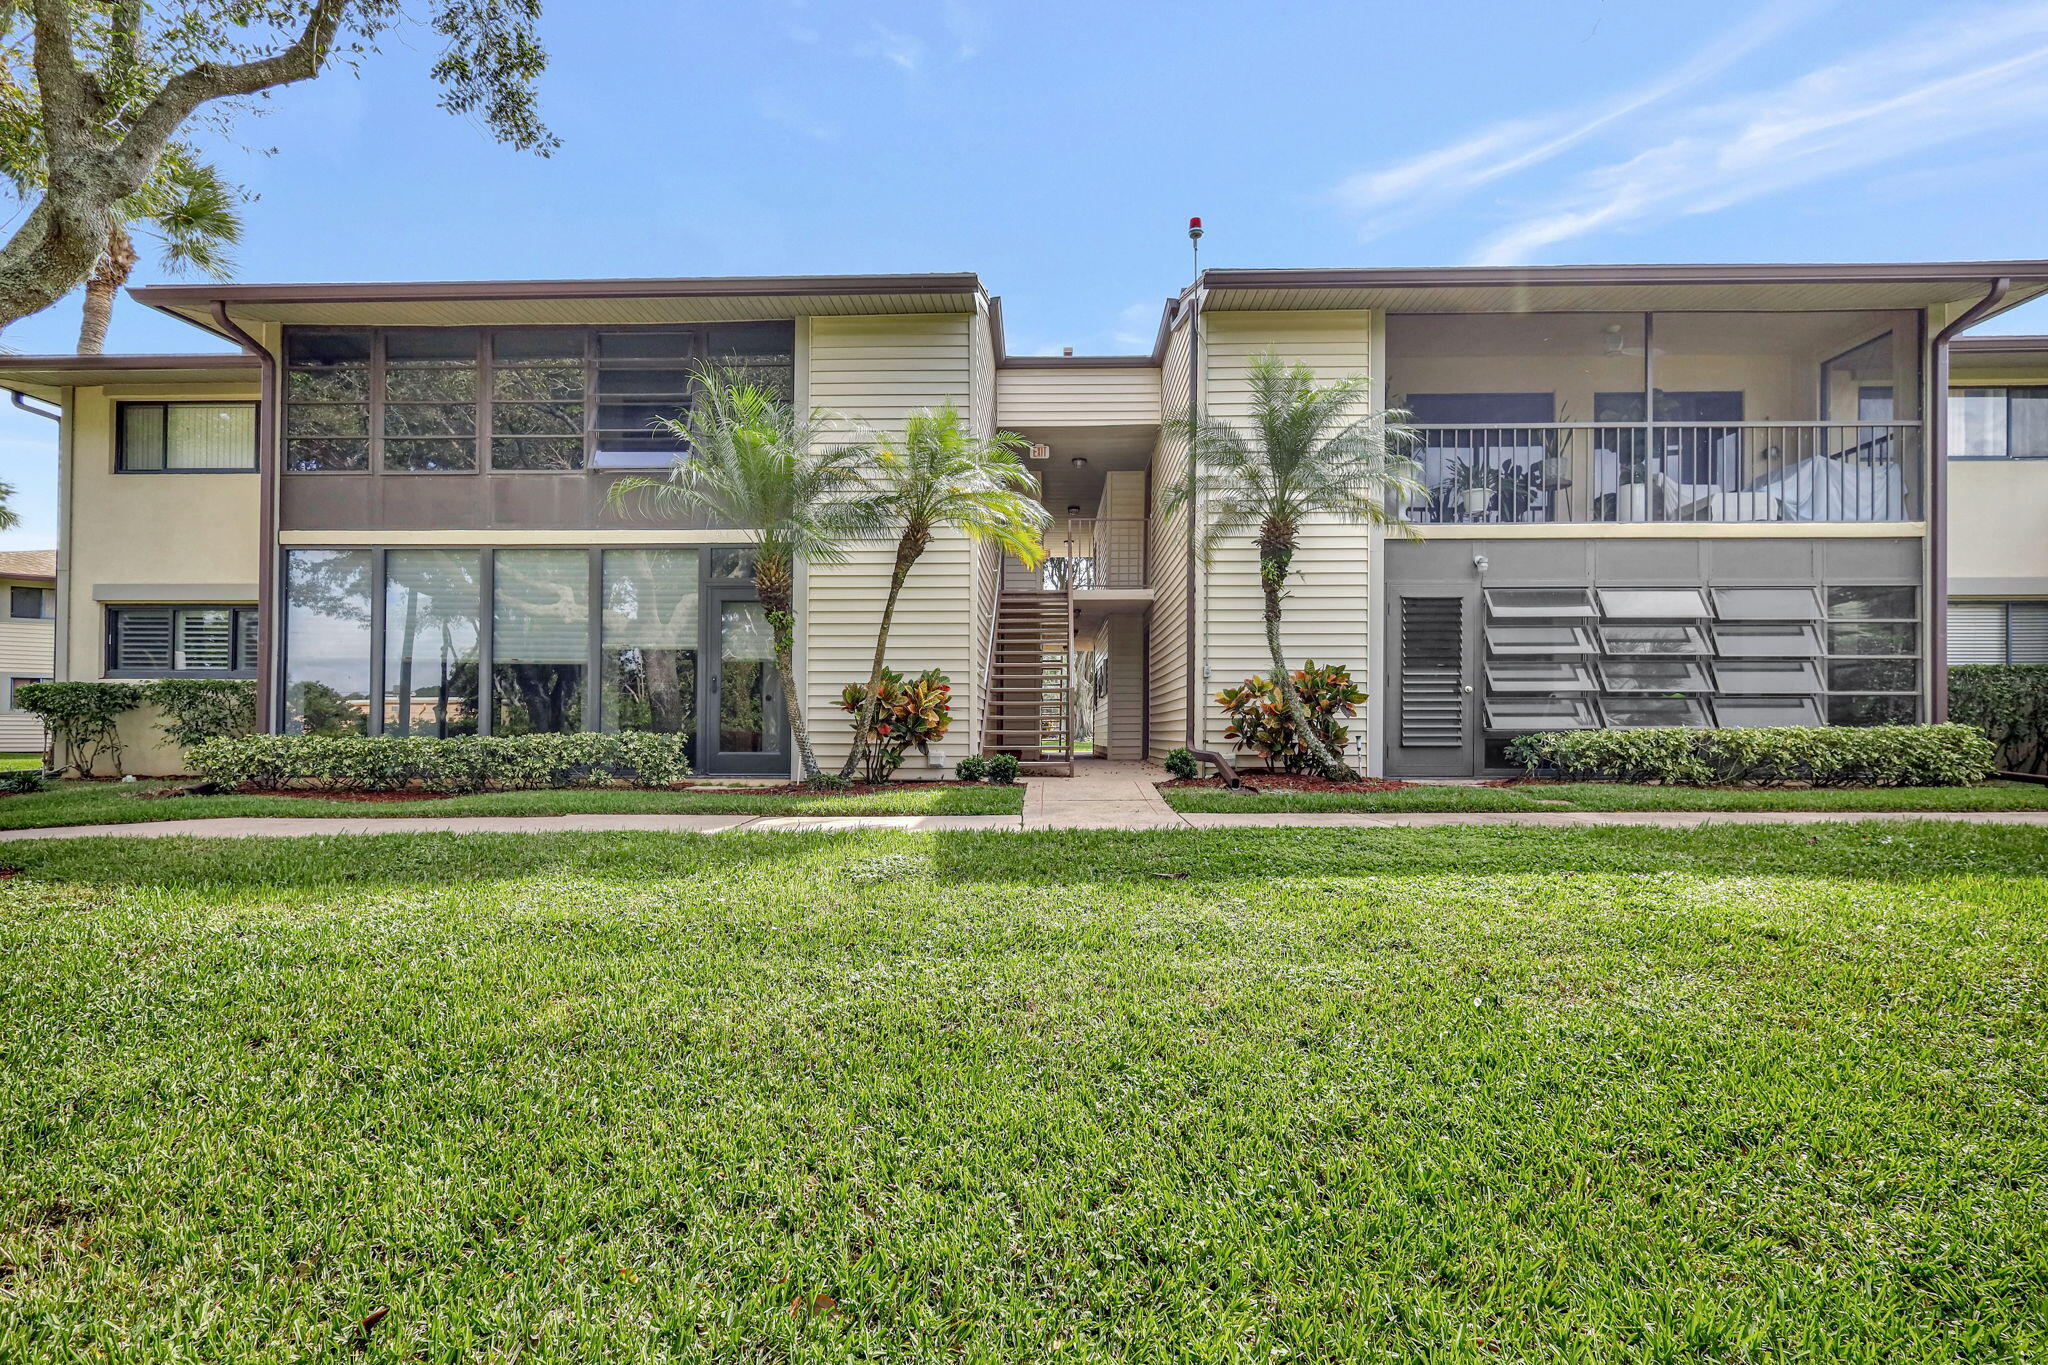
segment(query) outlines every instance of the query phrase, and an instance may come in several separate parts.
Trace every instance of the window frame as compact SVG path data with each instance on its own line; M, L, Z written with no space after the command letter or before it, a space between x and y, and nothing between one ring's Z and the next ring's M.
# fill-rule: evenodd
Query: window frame
M1512 734L1541 733L1547 730L1587 730L1600 728L1600 714L1589 694L1550 695L1531 693L1489 695L1482 704L1482 732L1492 734ZM1571 715L1570 723L1551 717L1528 725L1496 724L1496 710L1500 707L1515 709L1529 708L1541 702L1549 702L1568 709Z
M1950 637L1947 642L1950 663L1955 665L1953 625L1959 607L1989 607L1997 609L2001 618L1999 627L2001 659L1993 663L1977 665L1999 667L2048 665L2048 658L2020 660L2014 658L2016 609L2032 607L2048 613L2048 599L2011 598L2007 599L1975 598L1951 598L1947 604L1947 619L1950 623Z
M113 472L119 475L218 475L260 473L260 452L263 415L261 402L251 399L205 400L201 399L145 400L116 400L113 418ZM127 463L126 418L128 410L147 407L166 409L175 407L248 408L252 411L253 431L248 464L207 468L172 468L168 466L169 452L168 440L169 424L167 410L164 418L166 467L153 469L129 467Z
M1648 622L1695 622L1713 619L1714 609L1709 599L1707 589L1696 587L1603 587L1596 589L1596 596L1602 621L1637 623ZM1649 594L1691 594L1698 610L1666 611L1627 609L1627 598Z
M752 546L727 539L686 538L678 541L541 546L495 544L475 541L426 547L368 541L331 545L286 547L286 551L363 551L371 556L369 640L370 695L365 735L393 733L385 724L390 698L385 666L388 640L388 553L394 550L424 548L479 555L480 629L476 649L479 680L478 735L496 733L496 705L489 691L497 664L495 605L499 553L541 548L571 550L589 557L590 598L586 618L587 667L580 729L562 733L609 733L612 720L604 705L602 683L604 658L607 652L604 567L607 554L649 549L695 551L698 555L697 593L700 613L707 595L721 585L733 586L745 580L716 578L712 557L723 551L736 558L752 556ZM285 704L291 673L292 642L287 624L278 621L277 667L268 694L278 716L286 714ZM697 650L701 663L707 625L700 614ZM166 673L129 676L174 676ZM288 578L290 560L283 567Z
M54 681L53 677L38 675L7 675L5 682L5 696L0 698L0 712L19 714L24 710L15 703L15 690L18 686L26 684L36 684Z
M51 621L55 619L54 603L55 593L52 587L32 583L9 584L9 611L7 619L15 621ZM31 590L39 594L37 612L31 615L18 613L14 608L15 594Z
M2015 391L2038 392L2048 402L2048 384L1951 384L1947 396L1950 427L1948 433L1948 459L1954 461L1993 462L2048 460L2048 448L2034 454L2013 454L2013 407L2012 396ZM1995 393L2002 408L2002 437L2004 453L1996 455L1970 455L1953 453L1961 447L1955 427L1954 400L1974 392Z
M244 630L244 621L257 618L258 606L254 603L200 602L126 602L106 605L103 616L102 678L119 680L132 679L187 678L254 679L257 675L257 646ZM225 669L200 669L168 667L155 670L119 667L120 626L124 614L144 612L169 612L169 642L173 664L176 659L179 612L223 611L229 613L229 644L232 666Z
M1823 674L1827 687L1824 696L1824 710L1830 724L1855 723L1836 720L1837 712L1847 712L1858 699L1906 699L1907 724L1924 718L1929 671L1924 657L1929 643L1921 621L1928 595L1920 583L1832 582L1823 586L1822 595L1828 614L1822 625L1825 652ZM1836 663L1878 663L1903 660L1912 666L1914 683L1911 689L1838 688L1835 684ZM1834 646L1835 628L1865 625L1909 626L1910 648L1899 653L1839 653ZM1838 610L1836 593L1909 591L1912 598L1912 614L1865 615L1852 610Z

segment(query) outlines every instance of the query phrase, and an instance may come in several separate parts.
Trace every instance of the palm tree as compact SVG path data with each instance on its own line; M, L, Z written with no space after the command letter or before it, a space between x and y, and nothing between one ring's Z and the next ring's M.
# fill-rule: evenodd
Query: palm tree
M883 444L876 453L881 505L890 524L901 523L889 587L882 613L865 698L854 728L855 739L839 775L849 780L859 764L877 706L894 613L908 574L940 529L962 530L973 541L991 541L1033 566L1045 557L1041 538L1050 516L1037 500L1037 482L1018 456L1026 440L1006 431L985 439L973 435L958 410L952 404L911 414L901 444Z
M843 563L846 539L872 533L879 521L880 507L864 476L873 451L867 442L837 443L832 432L844 423L822 411L800 412L770 388L708 368L698 372L690 411L683 419L659 419L688 446L663 478L625 478L612 485L607 502L617 508L638 496L657 512L684 518L699 518L748 533L754 552L754 586L773 633L775 661L791 729L806 780L820 777L794 677L794 578L797 562Z
M1274 679L1289 716L1326 778L1353 781L1357 775L1314 729L1286 663L1281 637L1282 602L1302 523L1322 516L1413 533L1400 512L1421 489L1419 465L1409 456L1420 439L1404 425L1406 413L1356 414L1369 393L1369 381L1357 375L1322 385L1306 364L1284 362L1270 351L1253 359L1248 376L1250 415L1243 425L1190 413L1168 421L1167 430L1188 442L1191 475L1170 492L1166 508L1204 515L1210 546L1233 533L1253 531L1258 549L1265 627Z
M173 275L202 273L216 279L227 279L232 269L230 249L239 241L242 223L236 205L239 193L212 168L175 148L167 152L155 176L137 194L121 202L99 262L86 283L77 348L80 354L102 354L114 301L140 259L129 231L130 226L162 240L162 266Z

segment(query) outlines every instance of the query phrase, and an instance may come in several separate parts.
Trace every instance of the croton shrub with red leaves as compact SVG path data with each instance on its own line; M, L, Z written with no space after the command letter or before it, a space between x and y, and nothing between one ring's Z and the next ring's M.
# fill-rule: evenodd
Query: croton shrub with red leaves
M944 673L934 668L908 680L896 671L884 669L874 721L867 735L855 737L863 746L864 780L871 783L885 781L900 767L911 747L926 754L931 744L942 738L950 727L950 681ZM864 683L846 684L842 694L842 710L854 717L855 728L868 690Z
M1221 690L1214 700L1230 722L1224 733L1241 751L1250 750L1261 754L1268 771L1306 772L1314 766L1310 750L1287 711L1276 683L1268 677L1252 676L1241 685ZM1367 693L1355 686L1346 665L1318 665L1311 659L1290 674L1316 733L1332 751L1341 752L1350 735L1342 719L1355 716Z

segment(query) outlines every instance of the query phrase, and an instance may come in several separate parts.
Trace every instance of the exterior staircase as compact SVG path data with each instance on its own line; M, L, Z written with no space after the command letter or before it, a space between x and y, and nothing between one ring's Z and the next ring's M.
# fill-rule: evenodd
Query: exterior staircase
M1074 612L1071 588L1046 590L1036 573L1005 557L986 681L987 710L982 739L984 755L1014 754L1026 770L1072 776L1074 758Z

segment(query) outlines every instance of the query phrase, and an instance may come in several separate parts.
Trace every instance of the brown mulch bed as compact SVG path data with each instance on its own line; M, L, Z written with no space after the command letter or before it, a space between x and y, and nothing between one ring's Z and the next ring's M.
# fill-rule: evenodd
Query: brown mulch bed
M1337 794L1386 792L1410 788L1418 784L1398 780L1369 778L1348 782L1334 782L1315 776L1247 771L1241 773L1242 790L1277 792L1281 791ZM1228 784L1221 776L1192 779L1174 779L1158 784L1163 789L1227 788Z
M673 787L628 787L618 786L563 788L555 790L601 792L642 792L668 794L704 794L762 796L799 796L803 795L862 796L940 786L950 787L980 785L956 781L902 781L879 784L852 783L843 788L816 791L800 783L737 786L690 783ZM458 795L489 794L437 792L409 790L360 792L310 788L267 790L245 785L236 789L237 794L274 796L352 802L398 802L449 799ZM156 799L190 794L192 788L172 787L139 794L138 799Z

